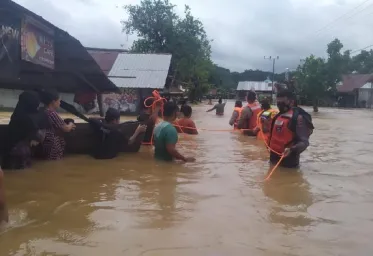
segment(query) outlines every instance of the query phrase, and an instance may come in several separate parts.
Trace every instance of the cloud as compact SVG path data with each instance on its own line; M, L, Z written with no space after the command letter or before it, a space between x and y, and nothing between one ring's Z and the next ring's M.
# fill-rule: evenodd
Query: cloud
M172 0L173 4L177 5L177 11L181 14L186 3L192 8L192 13L202 21L209 36L212 40L212 57L214 62L235 71L242 71L246 69L255 69L272 70L272 63L263 56L280 56L276 64L276 71L281 72L288 68L293 69L299 64L299 60L311 54L326 56L326 45L336 37L340 39L347 49L358 49L373 43L373 36L370 32L370 28L373 24L373 4L369 1L352 11L359 4L354 0L250 0ZM80 40L85 46L108 48L118 48L122 45L129 47L134 38L122 34L120 21L127 16L121 7L125 4L135 4L140 0L66 0L62 1L40 0L15 0L20 4L48 20ZM327 26L331 22L345 13L344 17Z

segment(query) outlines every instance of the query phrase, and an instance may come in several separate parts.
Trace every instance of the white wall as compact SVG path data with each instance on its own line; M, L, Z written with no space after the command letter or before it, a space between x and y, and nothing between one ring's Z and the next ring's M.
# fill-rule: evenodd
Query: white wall
M0 89L0 108L7 108L14 109L18 101L19 94L23 91L19 90L14 90L4 89ZM62 100L72 104L74 99L74 94L70 93L61 93L60 95Z

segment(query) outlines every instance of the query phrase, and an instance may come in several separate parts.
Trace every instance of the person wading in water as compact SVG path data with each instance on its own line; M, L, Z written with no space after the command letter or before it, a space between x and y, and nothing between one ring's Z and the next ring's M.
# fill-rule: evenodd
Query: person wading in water
M196 160L192 157L186 157L182 155L177 151L176 146L178 139L178 134L176 129L173 124L177 117L178 107L175 103L171 102L165 102L163 111L164 121L160 123L155 127L154 132L154 155L156 159L165 161L180 160L186 162L192 162Z
M244 130L243 133L250 136L257 136L258 139L263 139L267 142L270 131L271 125L273 119L278 113L277 109L272 109L270 103L269 99L266 98L261 101L261 107L262 111L258 114L257 126L252 130Z
M223 104L222 99L223 98L219 98L218 103L219 104L217 104L212 108L206 111L206 112L210 112L214 110L216 110L216 115L224 115L224 111L226 103L226 100Z
M248 104L244 107L243 107L240 118L238 121L237 125L238 129L247 129L251 130L255 129L256 126L257 128L257 118L259 114L261 111L261 107L257 99L256 93L253 91L249 91L247 95L247 100ZM246 134L252 136L256 136L253 134Z
M229 125L234 126L234 129L237 129L237 124L240 118L242 110L242 101L239 100L235 102L235 105L234 110L232 114L231 118L229 122Z
M284 155L284 157L280 165L289 168L295 168L299 166L300 155L309 145L309 138L312 133L314 128L311 116L301 108L294 106L295 96L291 91L286 90L284 91L280 91L277 95L277 105L280 112L273 119L268 140L269 147L273 150ZM275 165L280 159L279 155L271 151L270 156L270 162Z

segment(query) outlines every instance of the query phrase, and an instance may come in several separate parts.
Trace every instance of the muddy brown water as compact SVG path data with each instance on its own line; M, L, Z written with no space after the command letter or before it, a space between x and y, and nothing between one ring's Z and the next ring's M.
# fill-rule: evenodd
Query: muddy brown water
M124 155L109 161L97 161L85 156L68 157L60 162L37 162L31 170L6 173L7 198L10 210L10 223L0 229L0 255L61 255L84 256L120 255L137 256L163 256L284 255L371 255L373 228L373 112L364 110L320 109L320 113L313 116L316 128L311 140L311 146L302 156L302 164L298 171L278 170L268 182L262 183L269 166L267 153L260 142L233 132L221 132L201 131L197 137L180 136L180 151L197 158L197 163L179 164L159 163L152 159L152 149L144 146L138 154ZM194 107L194 118L199 128L227 129L229 116L234 105L229 101L224 118L204 111L211 106L203 105Z

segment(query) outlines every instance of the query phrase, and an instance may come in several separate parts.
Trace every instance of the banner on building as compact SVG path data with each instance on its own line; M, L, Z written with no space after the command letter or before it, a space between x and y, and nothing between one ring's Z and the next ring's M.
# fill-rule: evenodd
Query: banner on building
M21 29L21 58L26 61L52 69L54 69L55 62L54 45L54 30L39 22L29 17L23 18Z
M19 47L19 39L20 33L19 28L15 25L17 24L13 18L6 15L1 15L0 20L0 78L13 78L18 76Z

